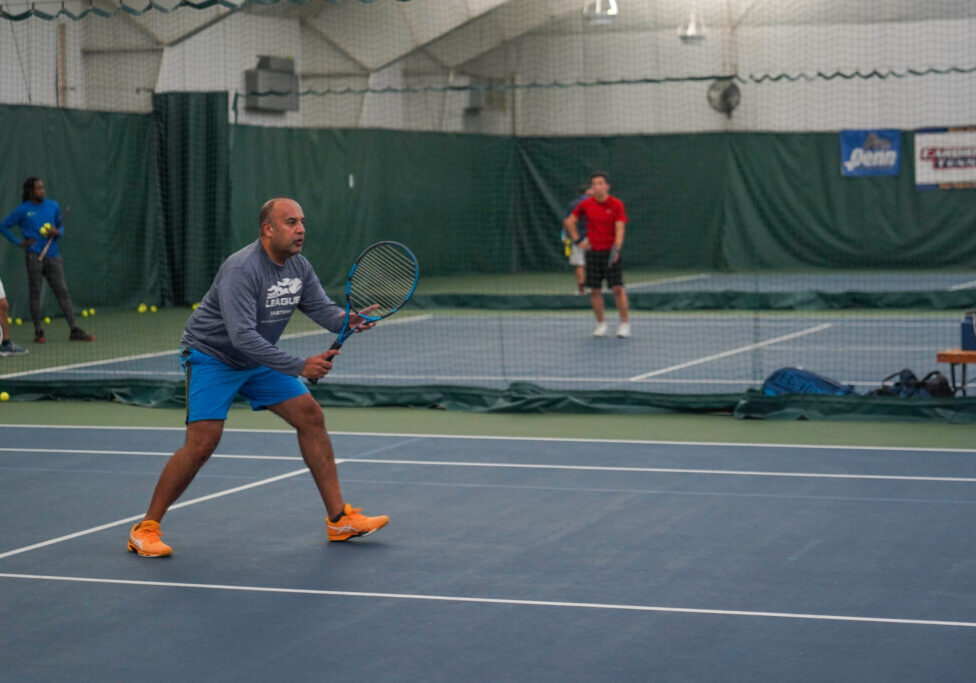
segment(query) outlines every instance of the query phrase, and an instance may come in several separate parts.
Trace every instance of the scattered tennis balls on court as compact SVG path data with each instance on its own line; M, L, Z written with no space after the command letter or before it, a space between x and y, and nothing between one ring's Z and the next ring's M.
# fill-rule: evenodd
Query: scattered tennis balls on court
M156 313L157 311L158 310L156 305L151 305L149 309L151 313Z
M44 322L48 324L51 323L51 319L49 316L45 316L44 321Z
M0 392L0 401L4 402L9 401L10 397L8 393L4 391L5 392Z
M137 312L140 313L144 313L147 311L147 307L145 303L140 303L137 308Z

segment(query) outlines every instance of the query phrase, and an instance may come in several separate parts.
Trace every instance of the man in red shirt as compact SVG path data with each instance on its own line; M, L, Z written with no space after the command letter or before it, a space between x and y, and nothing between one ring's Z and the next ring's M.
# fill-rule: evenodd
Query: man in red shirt
M596 172L589 177L592 195L579 203L564 221L565 228L573 242L585 251L585 287L590 288L590 302L598 324L592 335L596 337L604 337L607 333L607 326L604 320L604 303L601 289L604 278L613 293L616 306L620 315L620 323L616 332L616 337L629 338L631 334L629 322L629 301L623 285L621 265L621 255L627 219L624 204L618 199L609 194L610 187L608 177L604 172ZM587 237L579 238L577 227L578 219L584 215L586 219Z

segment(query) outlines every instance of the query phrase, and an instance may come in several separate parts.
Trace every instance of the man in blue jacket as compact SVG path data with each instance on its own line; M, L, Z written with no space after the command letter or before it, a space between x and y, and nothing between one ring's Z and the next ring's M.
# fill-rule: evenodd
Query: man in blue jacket
M62 215L58 203L46 198L44 183L40 178L30 177L23 184L22 201L0 224L0 233L15 245L26 250L26 261L28 277L30 309L35 331L34 343L42 343L46 341L42 327L43 315L40 300L42 283L46 279L54 293L70 330L69 339L73 341L92 341L94 337L86 333L76 325L74 313L64 274L62 258L59 249L59 243L63 234ZM18 226L22 237L18 240L11 230L13 226Z

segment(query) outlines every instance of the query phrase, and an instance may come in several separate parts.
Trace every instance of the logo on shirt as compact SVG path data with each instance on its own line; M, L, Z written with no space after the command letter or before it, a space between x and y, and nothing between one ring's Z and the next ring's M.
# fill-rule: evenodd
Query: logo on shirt
M302 287L302 281L298 278L283 278L267 289L266 295L266 301L265 308L271 308L281 306L293 306L297 305L301 298L300 291Z

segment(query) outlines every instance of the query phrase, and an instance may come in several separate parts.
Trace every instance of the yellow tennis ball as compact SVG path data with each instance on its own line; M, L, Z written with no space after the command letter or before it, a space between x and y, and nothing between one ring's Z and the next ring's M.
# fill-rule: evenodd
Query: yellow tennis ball
M157 306L153 305L151 305L149 310L150 310L151 313L156 313L158 309L157 310Z
M82 313L82 316L87 318L89 314L88 311L89 310L83 309L81 315Z
M0 401L4 402L9 401L10 397L8 393L4 391L5 392L0 392Z
M93 316L97 313L96 312L94 308L90 308L89 310L89 314L92 316Z
M145 303L140 303L137 308L138 313L144 313L147 311L147 307Z
M23 323L22 319L18 317L18 318L15 319L14 322L16 325L22 325Z
M44 322L49 324L51 322L51 318L49 316L45 316L44 321Z
M200 303L198 302L194 302L196 303L193 303L191 308L192 310L196 310L199 307Z

